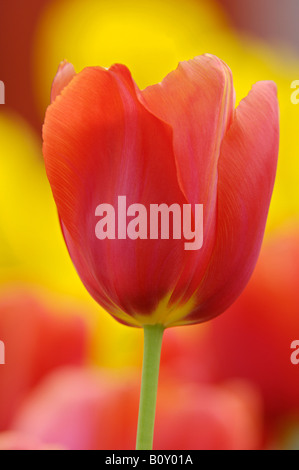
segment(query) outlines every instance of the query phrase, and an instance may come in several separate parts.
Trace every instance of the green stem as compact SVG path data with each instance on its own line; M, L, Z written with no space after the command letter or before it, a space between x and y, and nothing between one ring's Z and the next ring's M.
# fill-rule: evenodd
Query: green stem
M139 410L138 427L137 433L136 450L151 450L153 444L154 424L155 420L156 402L158 383L161 350L164 327L158 324L156 325L148 325L144 326L144 348L143 365L141 386Z

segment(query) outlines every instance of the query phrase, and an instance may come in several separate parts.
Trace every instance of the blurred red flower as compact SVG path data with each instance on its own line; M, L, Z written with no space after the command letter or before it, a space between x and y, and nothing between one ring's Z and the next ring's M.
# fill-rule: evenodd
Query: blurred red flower
M8 429L19 408L26 397L37 384L52 370L65 365L83 365L87 359L87 327L81 316L73 312L66 314L68 310L48 304L35 291L13 285L9 288L2 288L0 294L0 338L5 344L5 364L0 366L0 430Z
M164 350L162 354L162 375L166 376L174 374L183 381L220 383L224 380L240 379L248 381L259 390L262 398L268 440L270 443L273 436L278 440L281 426L288 428L288 422L299 423L299 366L291 363L291 343L299 338L299 303L298 288L299 266L299 233L295 229L281 232L266 241L253 276L244 292L225 314L211 322L202 333L196 328L184 334L175 330L169 331L165 338ZM280 446L281 442L277 440L276 445Z
M263 395L265 409L268 415L274 417L290 414L299 419L299 367L291 363L291 341L299 339L299 302L298 289L299 267L299 234L286 234L270 241L265 246L253 277L244 293L223 317L216 320L211 327L206 353L210 356L209 360L213 379L218 381L232 377L239 377L248 379L258 386Z

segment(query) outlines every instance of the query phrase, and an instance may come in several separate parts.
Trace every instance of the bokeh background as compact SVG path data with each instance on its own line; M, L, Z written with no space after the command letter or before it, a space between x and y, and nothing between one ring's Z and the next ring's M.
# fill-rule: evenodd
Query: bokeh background
M41 151L41 130L44 114L49 101L51 83L61 60L72 61L77 71L88 65L110 66L114 62L126 63L140 88L161 80L178 62L206 52L218 55L232 68L238 103L258 80L271 79L277 83L280 109L281 138L278 171L263 247L255 272L243 294L225 314L207 324L166 330L163 348L154 447L158 449L299 449L299 366L291 363L291 342L299 339L299 106L291 103L291 83L299 78L299 43L298 26L299 4L297 0L164 0L9 0L0 0L0 78L5 84L5 105L0 105L0 339L5 343L6 365L0 365L0 449L134 449L135 441L142 355L142 331L118 324L91 299L80 282L63 243L55 207L45 173Z

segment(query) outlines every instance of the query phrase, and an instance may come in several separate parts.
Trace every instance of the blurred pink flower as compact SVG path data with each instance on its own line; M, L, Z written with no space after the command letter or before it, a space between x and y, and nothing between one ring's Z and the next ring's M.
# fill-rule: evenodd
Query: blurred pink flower
M134 377L118 378L93 370L70 368L55 372L44 381L35 391L20 410L13 427L16 435L29 436L40 445L50 445L70 449L107 449L133 449L135 444L136 427L138 407L138 382ZM218 387L208 385L202 386L191 384L185 387L175 382L161 384L157 413L157 431L154 443L155 449L253 449L259 447L261 432L261 416L259 399L253 389L245 383L233 383L229 385Z
M44 445L39 441L33 438L23 434L12 431L8 431L0 433L0 450L65 450L59 446Z

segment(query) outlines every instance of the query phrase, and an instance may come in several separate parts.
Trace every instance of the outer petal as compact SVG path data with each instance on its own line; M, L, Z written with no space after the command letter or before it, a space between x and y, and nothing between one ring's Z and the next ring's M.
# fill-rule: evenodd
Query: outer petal
M182 240L96 240L95 227L98 220L95 216L95 208L102 203L110 203L116 208L118 196L127 196L127 205L140 202L149 209L149 204L187 203L177 181L177 175L172 146L172 135L170 127L149 113L137 98L134 84L127 69L121 66L114 66L109 71L99 68L89 68L76 75L62 93L48 109L43 130L44 144L44 154L47 172L57 206L66 242L73 261L84 284L97 301L123 321L136 324L131 317L119 315L120 309L132 315L136 312L151 312L162 298L172 289L181 269L184 249Z
M188 259L173 298L177 297L182 295L182 289L187 289L184 301L194 292L207 266L215 240L216 228L217 180L217 167L222 138L230 124L234 107L235 94L233 88L231 71L224 62L212 55L201 55L192 60L180 63L177 69L169 74L160 84L148 87L142 93L141 99L151 112L171 125L173 129L173 142L179 181L189 203L193 204L200 203L204 206L204 244L201 250L193 252L192 260Z
M150 86L141 92L141 99L151 112L171 125L173 129L174 150L180 181L187 200L191 203L207 202L210 198L210 194L216 192L217 186L217 165L222 137L230 123L234 104L234 93L231 72L225 63L216 57L209 55L201 55L192 60L180 63L177 69L166 76L160 84Z
M233 123L223 141L218 169L217 242L208 268L204 279L197 293L200 308L188 318L195 321L206 320L224 311L236 298L242 291L249 279L255 266L262 242L266 221L275 178L278 152L279 132L278 106L276 85L272 82L258 82L253 88L247 97L242 101L237 109Z

